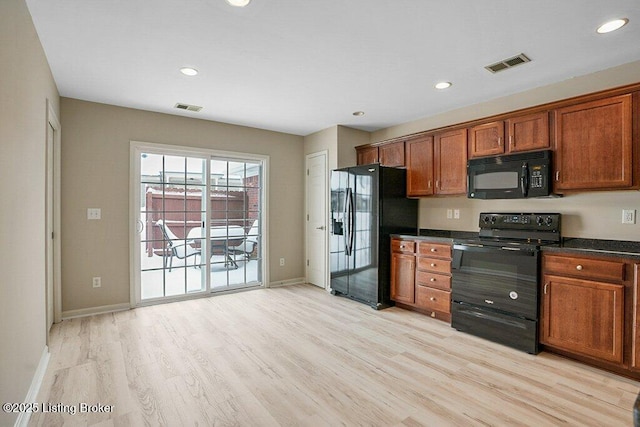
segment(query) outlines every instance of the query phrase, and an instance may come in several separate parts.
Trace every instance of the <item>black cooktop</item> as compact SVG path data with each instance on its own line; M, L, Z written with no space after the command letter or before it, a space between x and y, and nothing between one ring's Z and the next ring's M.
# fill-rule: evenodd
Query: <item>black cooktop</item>
M479 217L480 230L477 237L460 239L454 239L454 244L470 246L486 246L517 250L537 250L540 246L559 245L561 238L560 232L561 214L557 213L481 213Z

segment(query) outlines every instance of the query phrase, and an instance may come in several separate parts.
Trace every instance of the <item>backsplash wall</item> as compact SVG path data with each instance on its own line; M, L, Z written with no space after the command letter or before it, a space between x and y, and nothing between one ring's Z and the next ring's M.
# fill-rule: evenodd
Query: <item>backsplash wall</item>
M441 197L421 198L419 204L419 227L423 229L434 229L464 231L479 231L478 221L480 212L515 212L519 213L538 212L558 212L562 214L562 236L569 237L640 241L640 224L637 216L640 209L640 191L620 191L618 192L595 192L583 193L556 198L546 198L507 200L475 200L464 197ZM636 224L622 224L622 209L636 209ZM460 219L447 219L447 209L460 209Z

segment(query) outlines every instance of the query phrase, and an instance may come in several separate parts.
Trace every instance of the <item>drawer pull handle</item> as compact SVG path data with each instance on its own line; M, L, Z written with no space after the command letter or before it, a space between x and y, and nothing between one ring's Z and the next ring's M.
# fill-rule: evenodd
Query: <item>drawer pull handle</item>
M437 249L435 248L431 248L430 251L433 252L437 252Z
M400 245L400 249L404 249L406 247L404 245Z
M576 268L576 270L580 271L583 270L583 266L581 265L577 265Z
M431 263L430 265L431 267L435 267L437 265L435 263Z
M432 278L434 277L430 278L431 283L432 282L435 282L436 280L436 278Z
M430 297L430 301L436 301L436 298L434 297Z

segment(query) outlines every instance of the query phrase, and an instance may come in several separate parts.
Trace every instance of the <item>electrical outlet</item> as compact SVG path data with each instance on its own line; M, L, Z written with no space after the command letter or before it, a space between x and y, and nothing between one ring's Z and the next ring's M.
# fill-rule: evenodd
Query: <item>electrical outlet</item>
M93 277L92 282L92 284L93 288L97 288L101 287L101 277Z
M280 266L284 266L285 264L285 258L280 258L279 266L280 264Z
M452 219L453 217L453 210L451 209L447 209L446 214L446 218L448 219Z
M459 209L455 209L453 215L454 215L454 219L460 219L460 211Z
M635 209L623 209L622 212L622 224L635 224L635 217L636 213Z
M87 211L87 219L90 220L100 220L101 218L101 209L99 208L88 208Z

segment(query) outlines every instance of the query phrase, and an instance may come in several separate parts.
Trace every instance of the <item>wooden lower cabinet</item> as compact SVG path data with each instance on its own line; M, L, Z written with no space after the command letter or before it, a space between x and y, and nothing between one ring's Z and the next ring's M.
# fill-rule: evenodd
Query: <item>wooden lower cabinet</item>
M544 280L544 311L542 343L551 345L591 357L621 364L623 360L624 300L624 285L545 275Z
M392 276L391 281L391 299L397 302L411 304L415 303L415 256L401 253L392 253L391 272Z
M546 350L564 355L618 373L640 379L640 306L638 302L638 264L632 259L576 255L572 253L543 254L541 292L540 340Z
M435 243L422 239L411 241L396 239L392 239L391 288L391 298L400 307L414 310L444 321L450 322L451 257L451 244Z

